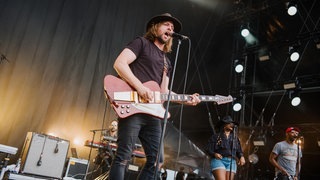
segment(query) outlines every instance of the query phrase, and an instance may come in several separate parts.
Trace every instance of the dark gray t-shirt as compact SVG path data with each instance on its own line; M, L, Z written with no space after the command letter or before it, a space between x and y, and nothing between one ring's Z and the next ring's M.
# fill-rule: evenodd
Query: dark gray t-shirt
M131 42L125 47L131 50L137 57L137 58L134 62L129 65L132 71L137 78L143 83L151 80L156 82L160 85L162 81L164 65L164 58L165 58L168 65L168 71L167 76L170 77L171 68L171 64L169 60L166 56L164 52L159 49L154 43L143 37L138 37Z
M296 173L296 168L298 153L298 149L297 144L290 144L285 141L277 142L273 149L272 152L278 155L277 160L278 164L286 170L289 174L294 176ZM301 159L302 155L301 149L299 149L299 150L299 156ZM278 174L280 172L276 167L276 174Z

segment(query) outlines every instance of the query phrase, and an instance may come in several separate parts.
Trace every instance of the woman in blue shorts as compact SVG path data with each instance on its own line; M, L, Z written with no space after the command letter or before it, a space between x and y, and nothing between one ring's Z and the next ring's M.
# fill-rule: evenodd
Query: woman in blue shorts
M212 156L211 163L211 169L215 180L233 180L237 170L237 164L241 166L245 164L245 158L244 158L240 142L238 138L235 138L234 130L237 123L233 121L230 116L227 116L217 123L220 130L220 132L215 134L209 139L208 150L209 154ZM237 162L238 159L238 164ZM231 169L231 174L230 172Z

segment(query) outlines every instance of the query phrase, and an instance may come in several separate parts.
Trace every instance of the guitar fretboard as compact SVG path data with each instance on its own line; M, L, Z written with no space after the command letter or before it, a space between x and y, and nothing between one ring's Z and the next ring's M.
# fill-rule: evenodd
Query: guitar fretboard
M173 101L186 101L191 100L191 99L190 95L176 94L170 94L170 99ZM221 98L216 96L212 96L200 95L199 98L201 101L205 102L209 102L216 101L214 102L221 101ZM168 94L161 94L161 100L166 101L167 101L169 97L168 98Z

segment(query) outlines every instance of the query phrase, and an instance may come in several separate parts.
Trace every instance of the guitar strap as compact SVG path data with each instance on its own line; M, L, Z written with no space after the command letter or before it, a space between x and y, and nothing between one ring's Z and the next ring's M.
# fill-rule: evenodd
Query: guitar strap
M163 77L165 77L168 72L168 67L169 69L168 64L168 63L166 59L166 55L164 55L164 62L163 73Z
M166 61L166 56L164 53L164 64L163 71L162 82L164 80L167 75L169 66L167 60Z

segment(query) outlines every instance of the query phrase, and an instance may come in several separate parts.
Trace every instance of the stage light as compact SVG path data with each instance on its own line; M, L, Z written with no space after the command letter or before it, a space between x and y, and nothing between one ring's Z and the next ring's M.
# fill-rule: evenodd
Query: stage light
M254 146L265 146L266 144L266 139L265 135L259 135L258 137L254 138L253 142Z
M290 46L289 49L290 60L293 62L295 62L299 60L300 56L299 51L298 52L297 47Z
M257 155L254 153L252 155L251 153L248 157L248 159L251 164L255 164L258 163L259 159Z
M240 28L241 34L244 38L245 37L249 36L250 33L249 26L248 24L243 24L243 26L242 24Z
M271 53L268 49L267 47L261 47L263 48L259 49L258 53L259 59L259 61L266 61L270 59Z
M234 68L237 73L239 73L243 72L244 69L243 62L242 60L236 59L235 61L234 59L234 64L235 68Z
M244 68L242 64L238 64L237 66L236 64L235 70L237 73L241 73L242 72Z
M297 61L300 57L300 54L296 51L294 52L290 55L290 60L293 62Z
M292 106L298 106L301 102L301 101L300 97L296 96L297 97L294 97L291 101Z
M248 156L248 159L251 164L256 164L259 160L259 158L256 153L257 152L259 148L257 147L255 147L253 151L253 153Z
M79 138L74 138L73 140L73 144L79 146L83 144L83 141Z
M320 138L319 137L317 141L319 148L320 146Z
M239 102L235 103L233 106L233 110L237 112L241 110L242 106Z
M318 38L317 37L314 41L317 49L320 49L320 39Z
M300 96L299 89L293 89L295 90L290 90L289 93L289 99L291 99L291 105L294 106L298 106L301 102Z
M241 34L243 37L247 37L250 33L249 29L245 28L241 30Z
M288 82L283 84L283 88L286 89L295 89L296 87L296 82L295 81L293 82Z
M289 2L288 1L287 8L287 12L290 16L294 16L297 12L297 3L293 0Z
M259 61L266 61L270 59L270 56L268 55L261 55L263 56L259 56Z

